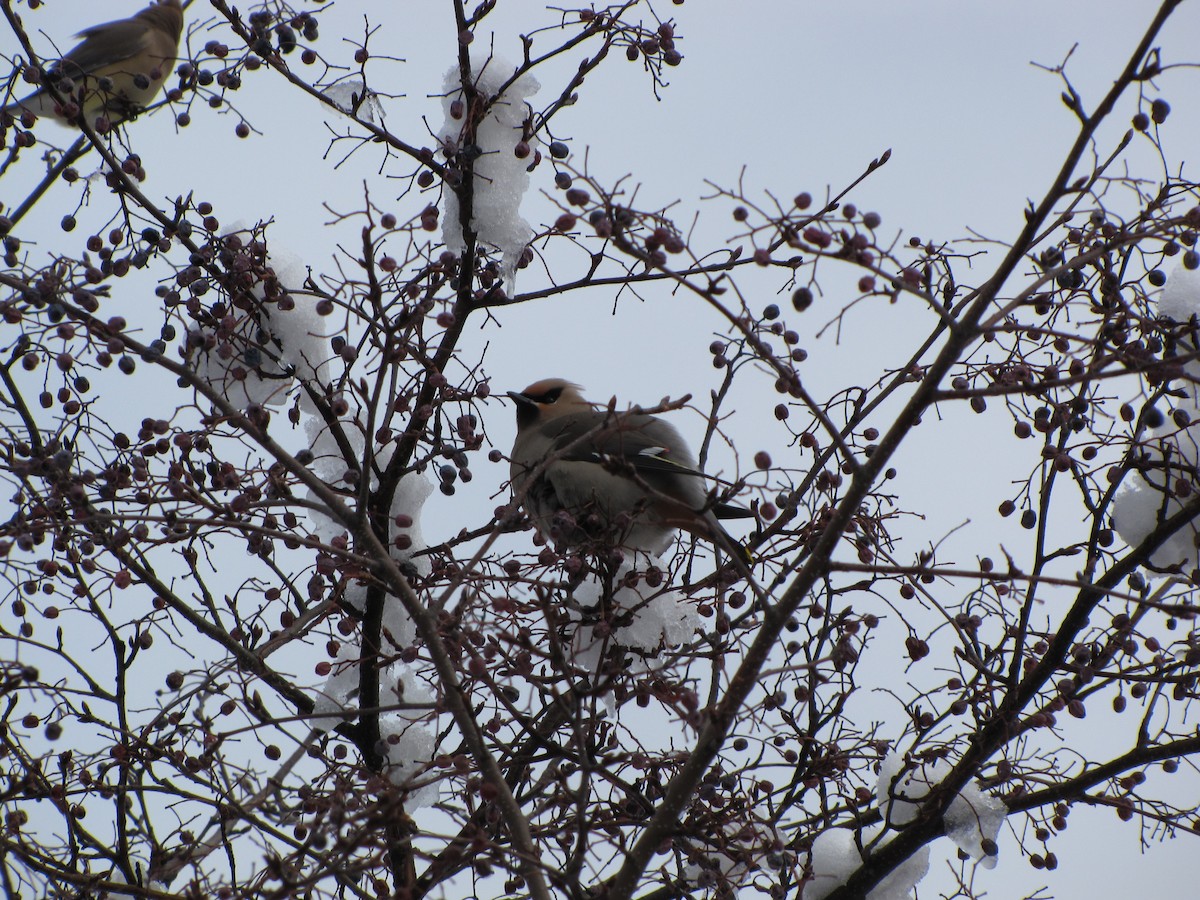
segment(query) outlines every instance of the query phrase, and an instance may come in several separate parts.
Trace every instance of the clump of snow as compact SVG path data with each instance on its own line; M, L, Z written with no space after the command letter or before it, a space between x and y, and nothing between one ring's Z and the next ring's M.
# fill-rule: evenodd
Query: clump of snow
M488 110L476 125L473 137L463 129L468 123L469 105L463 95L460 73L456 66L446 74L444 104L445 122L438 136L450 159L474 156L471 228L481 241L501 251L506 292L513 295L516 267L533 234L531 226L520 215L520 203L529 186L529 168L537 148L537 136L524 134L526 122L532 112L527 100L538 91L540 84L527 73L505 88L516 71L516 66L494 54L482 62L473 60L474 85ZM459 253L465 248L458 196L448 185L444 192L443 240L449 250ZM523 139L528 145L529 153L519 158L514 150Z
M392 545L392 556L397 562L410 565L419 575L428 576L433 569L428 555L414 556L417 552L429 549L421 525L421 509L434 489L431 481L426 477L410 472L401 479L393 496L390 511L394 538L397 534L406 534L410 542L406 549L399 549ZM413 524L402 527L396 524L397 519L406 515Z
M410 812L414 805L426 805L419 801L428 794L436 792L436 783L432 779L424 784L419 784L420 776L427 768L432 758L435 745L435 734L427 723L396 713L389 713L380 716L380 730L382 747L388 759L387 775L394 785L411 787L410 803L406 805Z
M432 569L427 555L417 555L428 548L421 525L422 507L433 491L433 483L421 473L409 472L402 477L393 495L390 510L391 531L388 537L392 557L397 563L410 565L419 575L428 575ZM310 469L328 484L343 484L349 462L347 456L360 466L364 456L366 439L357 417L351 415L339 420L334 427L315 415L305 419L305 431L313 457ZM333 517L313 511L314 532L325 544L344 533L345 526ZM389 444L377 449L368 478L368 487L373 490L378 487L378 471L386 468L395 446ZM398 549L393 541L400 535L407 536L407 546ZM412 523L401 527L395 523L404 516ZM315 496L310 495L310 499L319 503Z
M413 645L416 640L416 629L415 624L399 600L390 596L384 608L381 623L383 642L382 650L386 653L396 653ZM364 583L356 582L348 584L341 599L343 604L361 613L365 611L367 587Z
M854 832L844 828L830 828L819 834L812 842L809 858L812 874L804 889L804 900L820 900L845 883L848 879L862 864L862 857L855 840Z
M1166 467L1131 473L1125 478L1114 501L1113 526L1128 545L1135 548L1163 521L1179 511L1190 497L1178 495L1174 489L1177 480L1200 466L1200 361L1193 360L1183 364L1183 375L1171 387L1183 394L1172 398L1172 405L1187 416L1191 424L1181 427L1171 417L1157 427L1148 429L1143 440L1144 450L1152 464ZM1200 321L1200 272L1178 266L1171 274L1158 300L1157 313L1180 323ZM1179 529L1155 551L1151 558L1152 566L1163 568L1183 564L1188 570L1199 565L1197 545L1200 541L1200 531L1194 522ZM1195 351L1187 338L1181 338L1179 352L1183 354Z
M409 792L405 807L409 810L432 804L438 799L440 782L435 775L426 775L436 744L436 736L432 726L429 710L435 706L435 699L429 688L408 669L401 669L396 674L390 702L410 704L417 708L393 711L381 714L379 722L382 755L387 759L387 775L393 784L406 788Z
M932 790L946 778L952 768L949 763L942 761L919 763L906 770L903 755L893 750L882 762L876 788L876 799L884 815L885 821L894 826L902 826L914 818ZM1008 810L1002 801L986 794L973 783L968 783L950 804L944 816L945 831L957 847L988 868L995 867L997 857L985 851L985 843L993 847Z
M882 760L876 786L876 800L887 823L893 826L902 826L913 820L931 791L952 769L948 764L940 761L918 764L906 771L905 760L902 754L893 750Z
M380 752L388 761L387 775L393 783L409 790L405 808L411 810L437 801L439 783L435 777L422 778L433 755L436 739L430 710L435 707L433 695L411 667L393 662L381 674L393 687L380 699L384 709L379 718ZM361 646L353 632L339 642L332 669L323 686L314 691L314 711L309 723L313 728L322 731L330 730L343 721L353 721L358 715ZM411 621L397 602L389 601L384 612L385 655L393 655L399 647L405 646L416 636ZM346 591L345 600L360 609L365 596L366 586L353 585ZM392 705L413 707L402 709L386 709Z
M384 110L376 93L369 90L362 78L354 77L344 79L324 89L323 94L347 114L356 114L359 118L374 124L382 123L384 116Z
M331 661L332 669L323 686L314 692L315 705L313 727L325 730L332 728L345 718L355 715L359 684L360 643L356 633L351 633L338 642L337 656ZM415 625L398 600L389 597L383 612L382 630L383 640L382 650L385 655L394 656L401 650L412 645L416 637ZM343 596L343 602L359 611L363 611L367 589L365 585L356 583L348 586ZM391 667L387 674L402 683L408 680L407 669L397 665Z
M1191 270L1179 265L1171 273L1157 301L1157 311L1160 316L1164 316L1181 323L1188 323L1193 316L1200 316L1200 270Z
M814 839L809 856L812 874L804 889L804 900L821 900L846 883L849 877L862 866L863 860L853 831L842 828L831 828L823 832ZM929 866L929 845L921 848L892 872L867 894L868 900L909 900L914 888L927 874ZM881 825L863 829L863 841L868 844L881 832Z
M162 883L151 879L149 875L149 868L144 861L141 848L137 847L129 854L129 862L135 873L134 881L129 880L119 866L113 866L106 874L102 875L105 881L117 885L129 885L132 889L128 891L124 891L117 888L101 891L97 894L98 900L108 900L108 898L145 896L142 888Z
M959 796L955 798L944 817L944 825L947 835L959 849L986 868L994 868L997 862L995 851L995 842L1008 811L1003 801L985 793L971 782L964 787Z
M387 775L395 785L406 787L410 792L405 806L409 811L436 801L438 793L438 781L433 777L421 779L432 758L436 741L429 711L434 705L434 698L426 686L406 666L391 666L386 674L394 683L390 697L381 698L383 706L409 704L417 708L383 711L379 717L380 739L379 751L387 760ZM360 669L359 646L348 641L339 646L334 668L322 689L315 693L315 707L310 723L315 730L329 730L342 721L352 721L356 716Z
M402 477L392 497L389 520L388 546L392 559L422 576L430 574L431 568L429 557L421 552L429 548L421 526L423 505L434 489L430 479L416 472L409 472ZM336 423L339 434L323 419L311 415L304 423L313 457L310 469L327 484L343 484L348 463L346 453L360 465L365 447L365 437L355 417L348 416ZM383 611L382 626L385 652L396 653L416 642L416 625L397 597L389 596ZM314 509L310 511L314 534L325 544L345 535L345 526L332 516ZM350 583L341 601L360 612L365 609L367 586L361 583ZM341 684L339 670L335 667L323 692L334 699L335 706L343 704L348 695ZM393 450L392 444L380 448L368 479L369 488L378 488L378 471L385 468ZM395 542L400 535L406 538L400 548ZM320 500L310 492L310 499L319 507Z
M248 291L258 301L249 311L233 304L217 327L192 335L197 375L224 395L239 410L254 405L282 405L298 380L319 383L329 354L323 319L317 313L314 298L301 292L308 273L301 257L276 242L267 250L265 262L269 272ZM221 239L229 252L240 256L246 272L258 269L252 245L263 241L261 230L251 231L235 224ZM266 281L272 277L284 294L280 297L274 289L272 298L268 300Z
M355 417L346 416L331 424L317 416L309 416L304 421L305 432L313 459L309 466L312 472L328 485L346 485L345 476L349 466L362 464L366 443L362 425ZM344 533L345 526L331 516L311 511L316 536L325 544ZM371 473L373 487L375 483L374 472ZM310 495L310 500L317 501L316 497Z
M353 701L357 698L359 687L359 674L360 650L358 646L349 642L341 642L336 657L332 662L332 669L323 686L315 692L313 718L309 721L312 728L329 731L341 722L351 720L356 713Z
M436 799L436 785L426 785L419 777L432 753L434 736L424 711L414 716L404 712L381 713L380 725L390 766L389 778L413 791L405 805L410 809ZM423 576L432 571L428 555L417 555L428 548L421 526L423 505L433 491L431 480L417 472L405 473L391 498L388 545L392 559ZM308 416L304 428L314 457L310 469L329 485L344 484L346 469L352 462L361 466L367 441L353 404L350 413L332 425L318 416ZM314 728L327 729L357 714L360 650L357 633L343 636L326 683L315 692ZM397 596L387 596L382 618L383 655L394 657L417 641L416 625ZM417 681L411 668L396 662L382 674L396 685L390 703L425 703L429 692ZM310 512L314 533L326 544L345 534L345 526L332 516L314 509ZM348 583L341 599L345 605L363 612L369 587L364 581ZM386 468L395 445L381 446L365 479L370 490L378 489L378 472ZM312 493L309 498L319 507L321 501ZM403 535L402 547L394 541Z
M905 900L910 897L915 887L928 873L929 868L930 846L924 845L880 882L868 895L869 900ZM881 828L865 829L864 840L872 840ZM881 845L886 844L892 836L886 835Z
M660 585L653 587L644 577L632 585L622 584L625 578L636 566L628 559L619 566L612 580L614 585L612 618L619 622L615 628L582 624L583 611L599 607L604 595L604 586L599 577L587 580L574 589L574 603L569 611L571 618L581 623L573 632L573 659L581 666L592 668L608 648L615 646L642 651L634 656L628 671L635 674L651 670L654 652L663 646L678 646L690 640L700 625L700 618L694 606L683 594ZM641 571L651 568L665 571L665 564L657 557L637 554L637 568Z
M861 842L870 849L886 846L903 826L915 819L923 803L953 769L948 762L907 763L901 753L893 751L882 760L876 786L876 801L883 817L883 823L862 829ZM995 866L994 845L1008 810L1001 800L987 795L974 784L968 784L952 801L944 817L944 830L957 847L989 869ZM853 830L832 827L815 838L809 855L812 877L805 887L804 900L821 900L844 883L864 862ZM927 844L903 863L868 894L869 900L905 900L928 872L930 848Z

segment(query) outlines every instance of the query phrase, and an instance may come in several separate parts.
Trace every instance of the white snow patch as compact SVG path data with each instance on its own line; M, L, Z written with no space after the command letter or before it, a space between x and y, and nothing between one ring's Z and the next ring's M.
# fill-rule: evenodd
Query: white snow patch
M346 114L356 114L359 118L374 124L381 124L384 118L384 110L375 92L369 90L361 78L353 77L342 80L326 88L322 93ZM355 113L355 102L359 105Z
M814 840L809 856L813 875L804 888L804 900L821 900L843 884L864 862L852 831L842 828L832 828L823 832ZM909 900L914 888L927 874L929 866L929 845L921 848L892 872L867 894L868 900ZM863 841L868 844L881 831L880 826L863 829Z
M394 493L390 509L388 547L391 558L399 564L411 566L420 576L430 574L431 565L426 555L415 555L428 548L421 526L423 505L434 489L430 479L419 473L409 472L402 477ZM329 485L345 484L344 476L351 460L360 466L365 448L365 437L353 407L351 413L336 423L339 434L324 420L316 416L307 417L304 424L314 458L309 469ZM315 727L330 728L339 721L338 713L353 712L353 701L357 699L359 646L354 636L348 636L340 647L334 667L322 690L318 692ZM384 654L393 655L414 644L418 638L415 623L397 596L389 595L383 608L382 629ZM343 524L327 513L310 510L313 532L326 545L347 532ZM341 601L360 612L365 609L368 587L366 583L353 582L347 585ZM394 448L389 444L380 449L367 479L372 490L379 488L377 472L386 468ZM401 681L408 679L399 666L388 673ZM407 545L399 548L393 542L398 535L407 536ZM396 524L400 516L412 523L404 527ZM310 500L320 504L318 498L310 492Z
M992 842L993 848L1008 811L1003 801L985 793L971 782L964 787L961 793L952 803L944 816L944 824L947 835L959 849L986 868L994 868L997 862L997 856L986 852L983 845L984 840Z
M116 889L101 891L95 895L98 900L108 900L108 898L145 896L142 888L162 884L149 878L149 869L143 857L140 847L133 849L130 854L129 861L136 874L135 881L130 881L120 868L115 866L103 876L106 881L114 884L131 886L131 891Z
M1177 322L1186 323L1195 315L1200 315L1200 269L1190 270L1178 264L1171 273L1157 301L1157 311L1159 315L1168 317Z
M443 106L446 119L438 138L452 156L479 153L473 164L472 228L481 240L502 253L502 272L509 297L514 294L517 263L533 235L532 227L520 214L520 203L529 187L529 166L533 161L538 142L535 135L524 136L524 124L532 113L528 100L541 86L531 75L525 74L498 94L515 73L517 67L495 54L483 61L472 60L476 88L489 108L476 130L472 143L462 132L467 116L465 111L456 119L451 111L456 105L465 107L459 70L455 66L446 73ZM459 253L465 248L458 198L448 186L444 191L443 240L449 250ZM513 151L523 139L529 144L529 153L521 159Z
M429 557L421 552L428 549L421 525L421 514L423 505L434 489L430 480L420 473L410 472L402 477L393 497L388 548L391 556L398 564L410 566L418 575L426 576L432 571ZM315 458L312 468L317 475L329 483L340 483L346 463L336 450L329 447L334 441L324 423L312 416L306 424L312 437ZM399 652L416 641L416 625L397 596L389 596L383 612L382 624L386 650ZM346 533L344 526L330 515L311 509L310 514L314 533L324 544ZM362 584L350 584L342 601L360 611L364 609L367 587ZM400 534L408 537L408 546L399 549L392 541ZM395 523L400 515L408 516L412 524L404 528ZM347 434L356 434L354 428L348 428ZM310 493L310 499L319 502L316 496Z
M351 720L356 714L355 700L358 696L360 651L357 645L345 641L340 643L337 656L332 662L333 667L322 688L315 692L315 708L310 724L314 729L330 730L343 721Z
M431 569L428 557L414 555L428 548L421 525L422 507L433 491L433 484L425 475L409 471L401 479L395 490L390 509L391 532L388 537L392 558L401 563L410 563L419 574L428 575ZM361 466L366 444L359 416L348 415L337 422L336 430L320 417L310 416L305 421L305 431L314 459L310 468L321 480L331 485L344 485L346 472L352 463ZM314 532L326 543L345 532L345 527L331 516L313 512ZM367 477L372 491L379 486L376 471L386 469L395 446L389 444L378 449ZM409 545L401 550L390 542L401 533L409 537ZM413 524L403 528L394 524L399 516L407 516Z
M810 880L806 883L803 894L805 900L821 900L837 888L843 885L863 862L851 830L843 828L830 828L818 835L813 841L809 856L812 873Z
M917 764L915 768L905 771L905 760L901 753L892 750L882 761L876 787L876 800L887 824L894 826L903 826L915 818L921 805L935 786L952 770L946 762L936 762Z
M436 746L436 735L431 725L432 717L427 709L414 709L383 713L380 718L381 751L388 759L387 775L394 785L406 787L410 791L405 804L406 811L430 805L438 800L440 781L435 774L426 774ZM392 702L433 707L435 698L426 685L409 669L392 667L395 677Z
M266 299L266 285L260 280L249 292L258 302L250 311L232 305L219 328L200 334L206 341L205 347L193 350L198 376L225 396L239 410L254 405L281 406L286 400L298 380L320 383L329 353L324 323L317 313L315 300L302 292L308 269L300 257L279 243L272 243L266 253L266 263L278 284L288 292L287 302ZM236 235L242 242L240 253L250 254L249 244L263 240L262 232L234 224L222 237Z
M417 473L411 472L402 477L394 493L390 512L392 524L393 538L399 534L407 535L411 542L407 549L401 550L392 545L392 556L397 562L410 564L421 576L427 576L433 571L428 555L414 556L417 552L429 549L421 525L421 514L424 504L434 489L431 480ZM411 525L403 528L395 524L399 516L406 516L413 521Z
M653 655L661 646L677 646L690 640L700 626L700 617L693 604L682 593L659 586L651 587L643 577L633 586L622 585L615 590L612 602L616 612L609 618L618 618L623 623L612 629L582 624L573 632L573 658L579 665L590 668L595 666L606 649L617 646L642 652L632 654L628 671L633 674L651 671L654 663ZM583 610L600 606L604 592L600 579L596 578L580 584L574 591L574 599L581 610L571 608L570 617L580 622ZM666 572L665 564L657 557L637 553L637 567L641 572L652 566ZM634 567L633 563L626 559L613 577L614 584L619 584ZM631 621L623 622L627 614Z
M387 777L395 784L411 790L405 806L408 812L437 801L439 783L435 777L422 778L433 755L435 737L429 709L411 709L380 712L380 753L388 759ZM360 651L356 644L348 641L340 644L333 670L322 688L315 693L315 709L310 725L317 730L330 730L342 721L351 721L358 716L357 704L360 670ZM383 705L406 703L433 708L434 697L408 666L392 665L384 675L394 684L390 697L380 698Z
M887 824L897 828L911 821L932 792L952 771L951 765L944 761L918 763L907 770L902 753L893 750L882 761L876 787L876 798ZM999 799L986 794L973 783L968 783L952 801L944 816L944 830L957 847L987 868L993 868L997 861L995 856L984 852L984 841L994 845L1007 813L1006 805Z
M1152 464L1169 460L1170 468L1165 473L1161 468L1131 473L1125 478L1114 501L1113 526L1128 545L1135 548L1165 519L1178 512L1191 497L1179 497L1173 489L1177 481L1200 464L1200 360L1183 363L1183 377L1175 380L1171 387L1184 395L1171 399L1173 407L1187 416L1190 424L1182 428L1170 417L1157 427L1148 429L1142 441ZM1181 323L1187 323L1200 316L1200 272L1176 266L1158 299L1157 313ZM1159 569L1182 564L1187 571L1200 565L1197 546L1200 541L1200 531L1194 521L1180 528L1153 553L1150 563ZM1184 337L1179 343L1179 353L1186 354L1195 350Z

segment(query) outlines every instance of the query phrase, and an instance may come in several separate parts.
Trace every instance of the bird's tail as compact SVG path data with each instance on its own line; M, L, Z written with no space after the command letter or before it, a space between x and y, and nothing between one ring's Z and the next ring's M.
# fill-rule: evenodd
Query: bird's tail
M718 537L716 543L734 560L739 561L746 566L752 565L756 558L748 546L739 541L718 525L717 527ZM741 574L747 574L748 571Z
M752 510L745 507L729 503L718 502L712 505L712 510L715 517L722 520L729 519L735 519L754 518L755 514Z

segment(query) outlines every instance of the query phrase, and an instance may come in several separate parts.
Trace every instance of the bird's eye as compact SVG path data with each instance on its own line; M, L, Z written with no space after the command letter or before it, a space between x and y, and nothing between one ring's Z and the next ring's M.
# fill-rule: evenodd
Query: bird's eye
M530 399L539 404L544 405L550 405L556 403L560 398L563 391L563 387L555 387L537 395L532 395Z

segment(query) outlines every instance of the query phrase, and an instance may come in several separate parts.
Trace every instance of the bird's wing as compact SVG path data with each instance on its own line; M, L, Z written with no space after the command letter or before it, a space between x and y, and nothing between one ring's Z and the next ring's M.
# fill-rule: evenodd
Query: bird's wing
M89 74L102 67L111 65L137 56L145 50L146 39L150 26L146 21L133 18L93 26L79 33L78 37L83 38L82 42L68 52L58 64L59 68L68 63L72 66L65 74L80 73Z
M712 477L699 470L684 441L675 429L660 419L631 413L601 421L592 413L559 417L544 426L543 435L548 443L546 454L566 463L587 463L602 467L612 475L614 464L631 467L634 475L654 490L680 501L692 509L699 509L707 504L703 482L713 481ZM722 501L713 507L714 516L724 519L754 517L754 512ZM615 482L609 482L610 490L618 489Z
M602 465L611 461L629 465L640 474L683 475L702 476L693 463L680 437L672 430L666 431L662 422L656 422L658 435L648 434L645 426L652 421L649 417L623 416L601 424L591 413L580 416L565 416L550 423L555 429L550 452L562 459L575 462L590 462ZM675 446L668 446L654 437L668 437Z

